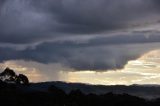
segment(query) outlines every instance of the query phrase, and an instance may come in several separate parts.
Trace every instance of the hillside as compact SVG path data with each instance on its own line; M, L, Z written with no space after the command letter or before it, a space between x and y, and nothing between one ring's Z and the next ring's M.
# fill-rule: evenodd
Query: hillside
M72 90L79 89L84 93L87 94L91 93L98 94L103 94L107 93L112 92L115 94L121 94L125 93L135 96L141 97L147 99L154 99L160 97L160 86L158 85L133 85L129 86L121 85L110 86L100 85L91 85L79 83L70 83L62 82L56 81L58 82L50 82L36 83L32 83L30 87L29 88L33 90L45 91L47 90L49 86L54 85L62 89L67 93L68 93Z

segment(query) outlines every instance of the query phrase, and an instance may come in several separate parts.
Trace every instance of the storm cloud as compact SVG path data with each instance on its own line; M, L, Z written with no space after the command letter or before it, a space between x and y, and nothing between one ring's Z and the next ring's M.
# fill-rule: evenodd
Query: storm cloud
M100 71L111 70L122 69L124 66L129 60L133 60L138 58L143 54L148 52L159 48L159 43L153 43L149 44L145 43L139 44L121 44L121 41L119 45L118 46L116 41L116 45L112 45L99 42L100 43L96 43L97 45L91 43L79 44L71 42L67 42L59 43L55 42L57 43L44 43L39 45L35 48L26 48L28 49L18 51L11 48L0 48L1 53L0 54L1 55L0 59L1 61L8 60L18 60L35 61L41 63L47 64L52 63L58 63L63 65L64 67L69 68L75 70L91 70Z
M147 52L152 50L159 49L158 44L159 46L160 38L159 33L160 31L157 26L159 26L160 18L159 10L160 2L157 0L120 0L122 1L113 0L46 0L0 0L0 52L0 61L15 60L19 60L34 61L46 64L51 63L58 63L75 70L100 70L119 69L124 67L127 62L131 60L136 59Z
M83 1L75 0L29 0L1 0L0 21L0 29L1 37L0 42L9 43L32 43L41 40L46 40L69 35L77 35L81 34L81 36L84 34L88 34L92 35L94 33L99 33L105 31L110 31L122 29L126 28L131 27L131 28L137 25L159 20L159 11L157 0L124 0L120 1L110 0L87 0ZM12 40L8 38L14 36Z

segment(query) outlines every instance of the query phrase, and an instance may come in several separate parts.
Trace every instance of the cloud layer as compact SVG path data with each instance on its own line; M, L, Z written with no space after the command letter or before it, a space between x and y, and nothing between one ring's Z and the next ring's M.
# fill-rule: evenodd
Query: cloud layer
M38 62L46 64L47 63L58 63L75 70L101 70L116 69L123 68L126 63L130 60L136 59L145 53L152 50L157 49L160 41L159 30L156 26L159 26L159 20L160 16L159 11L160 2L157 0L123 0L119 1L115 0L80 0L33 0L0 0L0 61L11 60L29 60Z

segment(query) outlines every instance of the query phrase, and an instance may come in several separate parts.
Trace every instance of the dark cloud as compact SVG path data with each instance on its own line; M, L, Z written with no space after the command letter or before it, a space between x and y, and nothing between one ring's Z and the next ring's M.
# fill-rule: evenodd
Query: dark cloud
M0 0L2 2L4 2L0 12L0 42L7 43L20 43L18 44L27 43L31 43L36 42L42 40L52 39L66 35L77 35L81 34L81 36L84 34L88 34L92 35L94 33L99 33L105 31L110 31L127 28L130 26L144 23L150 21L151 17L153 20L159 18L157 11L160 11L156 7L158 4L156 0L124 0L120 1L108 0L87 0L83 1L75 0L29 0L4 0ZM9 37L13 37L12 41Z
M18 60L18 59L35 61L43 63L59 63L76 70L99 70L114 69L123 68L126 63L130 60L136 59L145 53L151 50L157 49L158 47L156 43L160 42L159 32L152 31L148 30L140 30L139 27L145 27L154 24L154 23L159 24L159 6L160 4L158 0L120 0L122 1L113 0L46 0L0 0L0 52L0 61L11 60ZM33 47L26 46L23 50L19 50L14 47L7 47L11 44L19 46L37 44ZM134 32L132 28L136 28L140 31ZM75 38L71 40L67 40L72 38L75 37ZM83 37L83 40L78 39ZM86 36L89 36L89 40ZM8 46L1 46L6 45L8 44ZM125 34L120 32L125 32Z
M128 42L122 44L122 40L118 41L114 42L116 43L111 42L104 42L104 38L100 39L95 42L92 40L86 43L80 43L65 41L67 42L56 42L52 43L52 42L48 43L44 43L39 45L35 48L28 48L24 50L19 51L9 48L0 48L2 52L0 53L1 57L0 59L1 61L8 60L14 60L21 59L29 61L34 61L46 64L51 63L59 63L67 67L72 68L76 70L99 70L118 69L123 68L126 63L130 60L132 60L136 59L145 53L151 51L149 50L154 50L158 48L159 43L145 43L145 40L143 43L137 44L140 41L133 41L136 43L131 44ZM124 43L129 38L123 39Z

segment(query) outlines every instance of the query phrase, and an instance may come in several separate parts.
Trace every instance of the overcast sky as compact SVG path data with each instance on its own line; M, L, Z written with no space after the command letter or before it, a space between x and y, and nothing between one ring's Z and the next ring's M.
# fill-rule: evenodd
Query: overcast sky
M138 59L143 55L154 50L160 49L159 45L160 41L160 0L0 0L0 62L3 64L7 62L23 61L24 62L23 66L28 67L35 67L41 73L47 76L48 80L53 80L49 73L54 73L54 80L58 79L57 76L57 72L84 71L88 70L96 72L105 72L123 69L129 61Z

